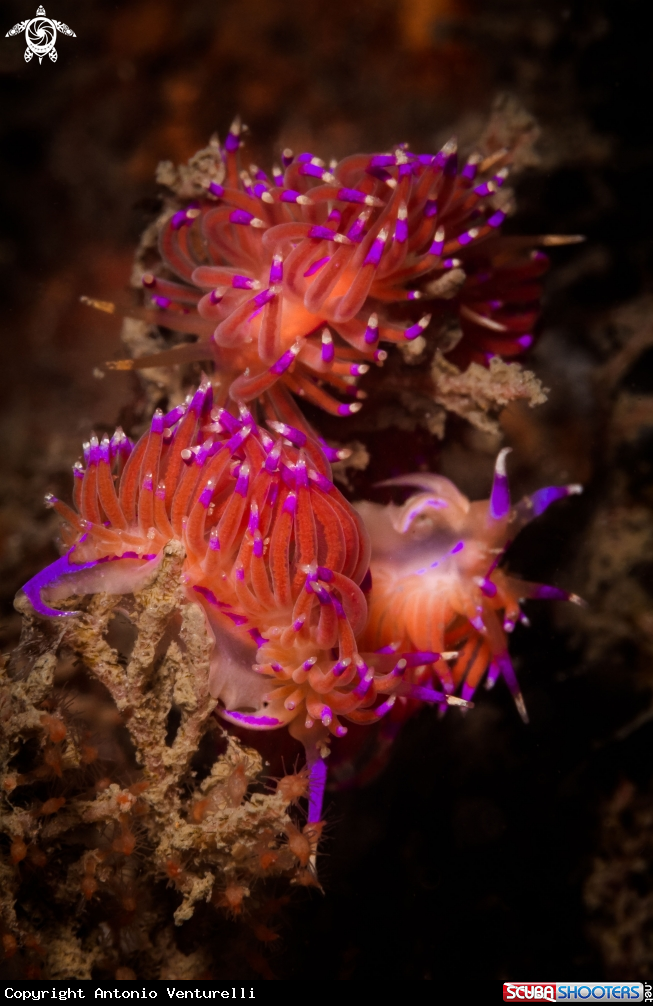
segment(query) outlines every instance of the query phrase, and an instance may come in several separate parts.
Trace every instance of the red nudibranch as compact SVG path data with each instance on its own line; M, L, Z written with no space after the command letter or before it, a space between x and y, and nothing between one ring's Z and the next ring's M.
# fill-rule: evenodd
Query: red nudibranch
M199 342L148 357L109 364L123 369L213 358L220 380L220 403L262 398L280 413L288 410L290 393L336 415L350 415L361 407L355 384L371 364L382 364L387 355L381 344L413 340L454 309L464 335L451 357L456 363L485 362L493 355L516 356L531 346L548 258L534 246L565 239L504 237L498 232L506 213L494 203L507 175L510 153L472 154L460 168L455 141L448 142L438 154L413 154L402 143L387 153L353 155L327 165L313 154L284 152L284 168L274 168L270 176L255 166L240 171L241 127L237 119L224 142L224 184L208 183L206 196L171 215L158 239L161 262L141 279L152 300L144 316L161 325L198 335Z
M148 431L134 447L122 432L85 444L85 462L75 465L75 509L51 496L46 501L61 514L67 553L23 587L35 610L48 618L74 615L51 604L72 594L133 592L154 574L168 540L179 540L186 550L182 574L188 598L201 604L215 642L209 685L222 719L254 731L286 727L305 746L311 781L309 820L320 820L330 741L348 732L343 721L375 725L398 703L403 709L420 702L467 706L486 670L490 684L503 675L524 717L525 711L507 650L505 634L521 616L520 597L576 598L554 588L519 581L497 568L506 546L522 526L555 500L580 490L575 486L545 488L511 508L505 469L505 450L499 456L490 500L471 504L447 478L423 473L390 480L394 485L417 485L423 490L400 507L361 503L354 509L331 483L329 462L319 446L302 431L271 419L269 435L242 402L237 416L212 404L212 387L206 378L193 396L166 415L157 410Z
M62 516L66 554L27 583L24 590L37 612L48 617L69 617L75 613L52 607L53 602L74 594L131 592L144 585L156 570L168 540L179 540L186 551L182 574L188 598L201 604L215 641L209 687L223 719L254 731L285 727L305 745L311 776L310 821L320 820L329 740L347 733L343 721L374 724L389 711L398 695L412 695L413 687L404 671L417 657L395 657L392 651L361 655L357 641L367 621L367 603L360 586L369 568L369 538L360 517L329 480L330 466L320 448L300 430L270 420L275 437L266 432L243 403L238 417L221 408L212 408L212 387L206 379L188 402L165 415L157 410L148 431L134 447L120 430L99 442L93 437L85 447L86 465L75 465L75 509L49 495L47 502ZM466 704L433 689L428 700ZM419 662L438 660L440 654L423 654Z

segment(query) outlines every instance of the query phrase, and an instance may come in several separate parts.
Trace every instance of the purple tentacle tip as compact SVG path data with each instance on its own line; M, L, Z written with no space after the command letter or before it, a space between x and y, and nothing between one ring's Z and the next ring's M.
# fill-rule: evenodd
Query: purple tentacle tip
M504 519L509 513L511 504L509 487L506 468L506 457L512 448L505 448L500 451L496 461L495 468L494 479L490 497L489 506L490 515L493 519L498 520Z

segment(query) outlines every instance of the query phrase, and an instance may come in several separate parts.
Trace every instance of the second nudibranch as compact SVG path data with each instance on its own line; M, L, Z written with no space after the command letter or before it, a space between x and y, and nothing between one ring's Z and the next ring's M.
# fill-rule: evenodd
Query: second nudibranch
M526 621L519 604L525 598L563 599L582 604L578 597L558 588L520 580L498 567L509 545L523 527L556 500L582 491L579 485L543 488L511 506L506 466L507 447L497 457L490 499L471 503L446 477L429 473L417 473L388 480L381 485L413 486L422 490L399 506L361 502L355 505L370 534L372 589L368 596L369 618L359 648L375 650L388 645L403 651L459 651L452 668L442 659L432 666L445 692L470 701L483 677L490 688L501 675L507 683L524 722L528 716L508 651L507 635L519 620Z

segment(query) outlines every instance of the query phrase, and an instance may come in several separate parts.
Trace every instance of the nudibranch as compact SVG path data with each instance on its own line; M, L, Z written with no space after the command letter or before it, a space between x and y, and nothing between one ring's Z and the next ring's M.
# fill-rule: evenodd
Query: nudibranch
M483 678L489 688L502 676L509 688L522 718L527 721L526 709L508 651L507 636L519 620L526 621L519 604L525 598L561 599L582 603L577 596L555 587L518 579L498 567L503 555L520 530L557 500L582 491L579 485L542 488L512 507L506 470L507 447L497 457L490 500L470 502L448 478L430 473L413 474L391 479L380 485L413 486L422 490L400 506L362 502L355 505L370 534L372 551L370 565L373 587L368 599L370 616L359 645L373 650L391 644L402 651L458 651L452 669L442 660L432 665L432 671L421 670L420 683L435 673L446 693L459 693L462 698L470 701Z
M237 119L225 140L223 184L207 182L206 195L172 214L159 232L160 261L141 278L150 304L142 316L157 324L199 336L199 342L135 360L114 361L110 366L123 369L213 359L220 378L221 403L264 398L281 413L292 394L335 415L348 416L362 407L356 381L373 364L381 365L388 355L380 344L413 340L452 311L458 314L463 336L452 357L455 363L486 362L491 355L516 356L531 346L548 259L536 246L568 239L502 237L499 231L506 214L495 202L508 173L510 153L504 150L485 157L474 153L460 167L455 141L448 142L438 154L412 154L403 143L386 153L353 155L327 165L313 154L284 151L282 168L240 170L241 127Z
M330 481L330 464L319 446L302 431L270 419L271 436L242 402L237 415L212 404L212 385L205 379L193 396L166 415L155 411L149 430L134 446L119 429L112 438L92 438L85 446L85 463L75 465L74 509L50 495L46 501L64 518L62 536L68 548L66 554L27 583L23 589L37 612L48 617L71 617L74 613L51 605L73 594L130 593L145 585L160 561L167 541L181 541L185 554L181 577L188 598L202 605L215 642L211 665L210 690L222 719L253 731L285 728L305 746L310 772L310 820L319 822L330 740L347 732L343 719L360 724L375 723L390 710L397 696L414 693L406 668L440 659L438 652L404 657L393 650L361 655L356 640L366 626L367 604L361 585L369 569L369 539L361 518ZM420 698L441 703L453 700L434 688Z

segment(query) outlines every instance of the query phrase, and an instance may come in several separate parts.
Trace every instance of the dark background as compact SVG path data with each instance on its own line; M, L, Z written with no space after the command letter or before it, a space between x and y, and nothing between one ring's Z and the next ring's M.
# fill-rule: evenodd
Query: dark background
M92 375L105 359L119 355L119 320L79 305L80 294L110 299L126 287L137 237L158 206L153 174L158 160L183 161L240 112L250 129L250 158L267 168L285 145L330 157L407 140L414 149L433 150L454 131L468 140L481 131L496 95L508 92L541 122L540 164L524 171L517 185L518 211L509 228L517 233L585 233L586 246L556 251L545 306L542 339L530 362L554 393L537 415L508 409L503 417L517 489L530 490L552 479L585 482L584 498L560 504L524 534L511 553L511 566L529 576L588 594L595 615L573 621L553 606L530 605L531 630L518 629L512 642L532 722L524 728L502 687L482 697L473 715L438 718L427 709L403 731L386 774L368 788L330 796L329 828L321 870L326 895L299 891L270 957L270 974L288 980L436 980L442 976L503 979L646 977L653 917L647 829L653 729L646 717L652 681L647 630L629 632L625 590L625 630L612 636L610 608L587 572L595 547L602 513L645 513L650 506L653 421L643 421L623 449L616 447L610 424L615 395L598 378L623 343L615 311L636 303L645 329L652 276L653 123L648 5L634 0L575 2L517 0L131 0L121 3L47 0L46 14L70 25L78 37L58 36L58 62L24 63L24 37L0 38L0 290L0 509L2 632L5 651L14 644L20 626L11 606L14 592L56 554L56 522L40 503L46 490L68 497L71 466L88 431L128 420L140 387L130 374ZM440 465L470 491L488 492L489 455L462 424L452 423ZM645 354L635 360L620 385L647 400L653 390L653 360ZM598 904L586 894L598 862L613 863L627 863ZM631 892L641 914L625 936L615 905L636 873ZM36 13L34 0L2 3L2 32ZM653 564L646 537L639 566L624 573L650 597ZM613 835L610 814L624 805L626 816ZM608 641L592 650L592 633Z

